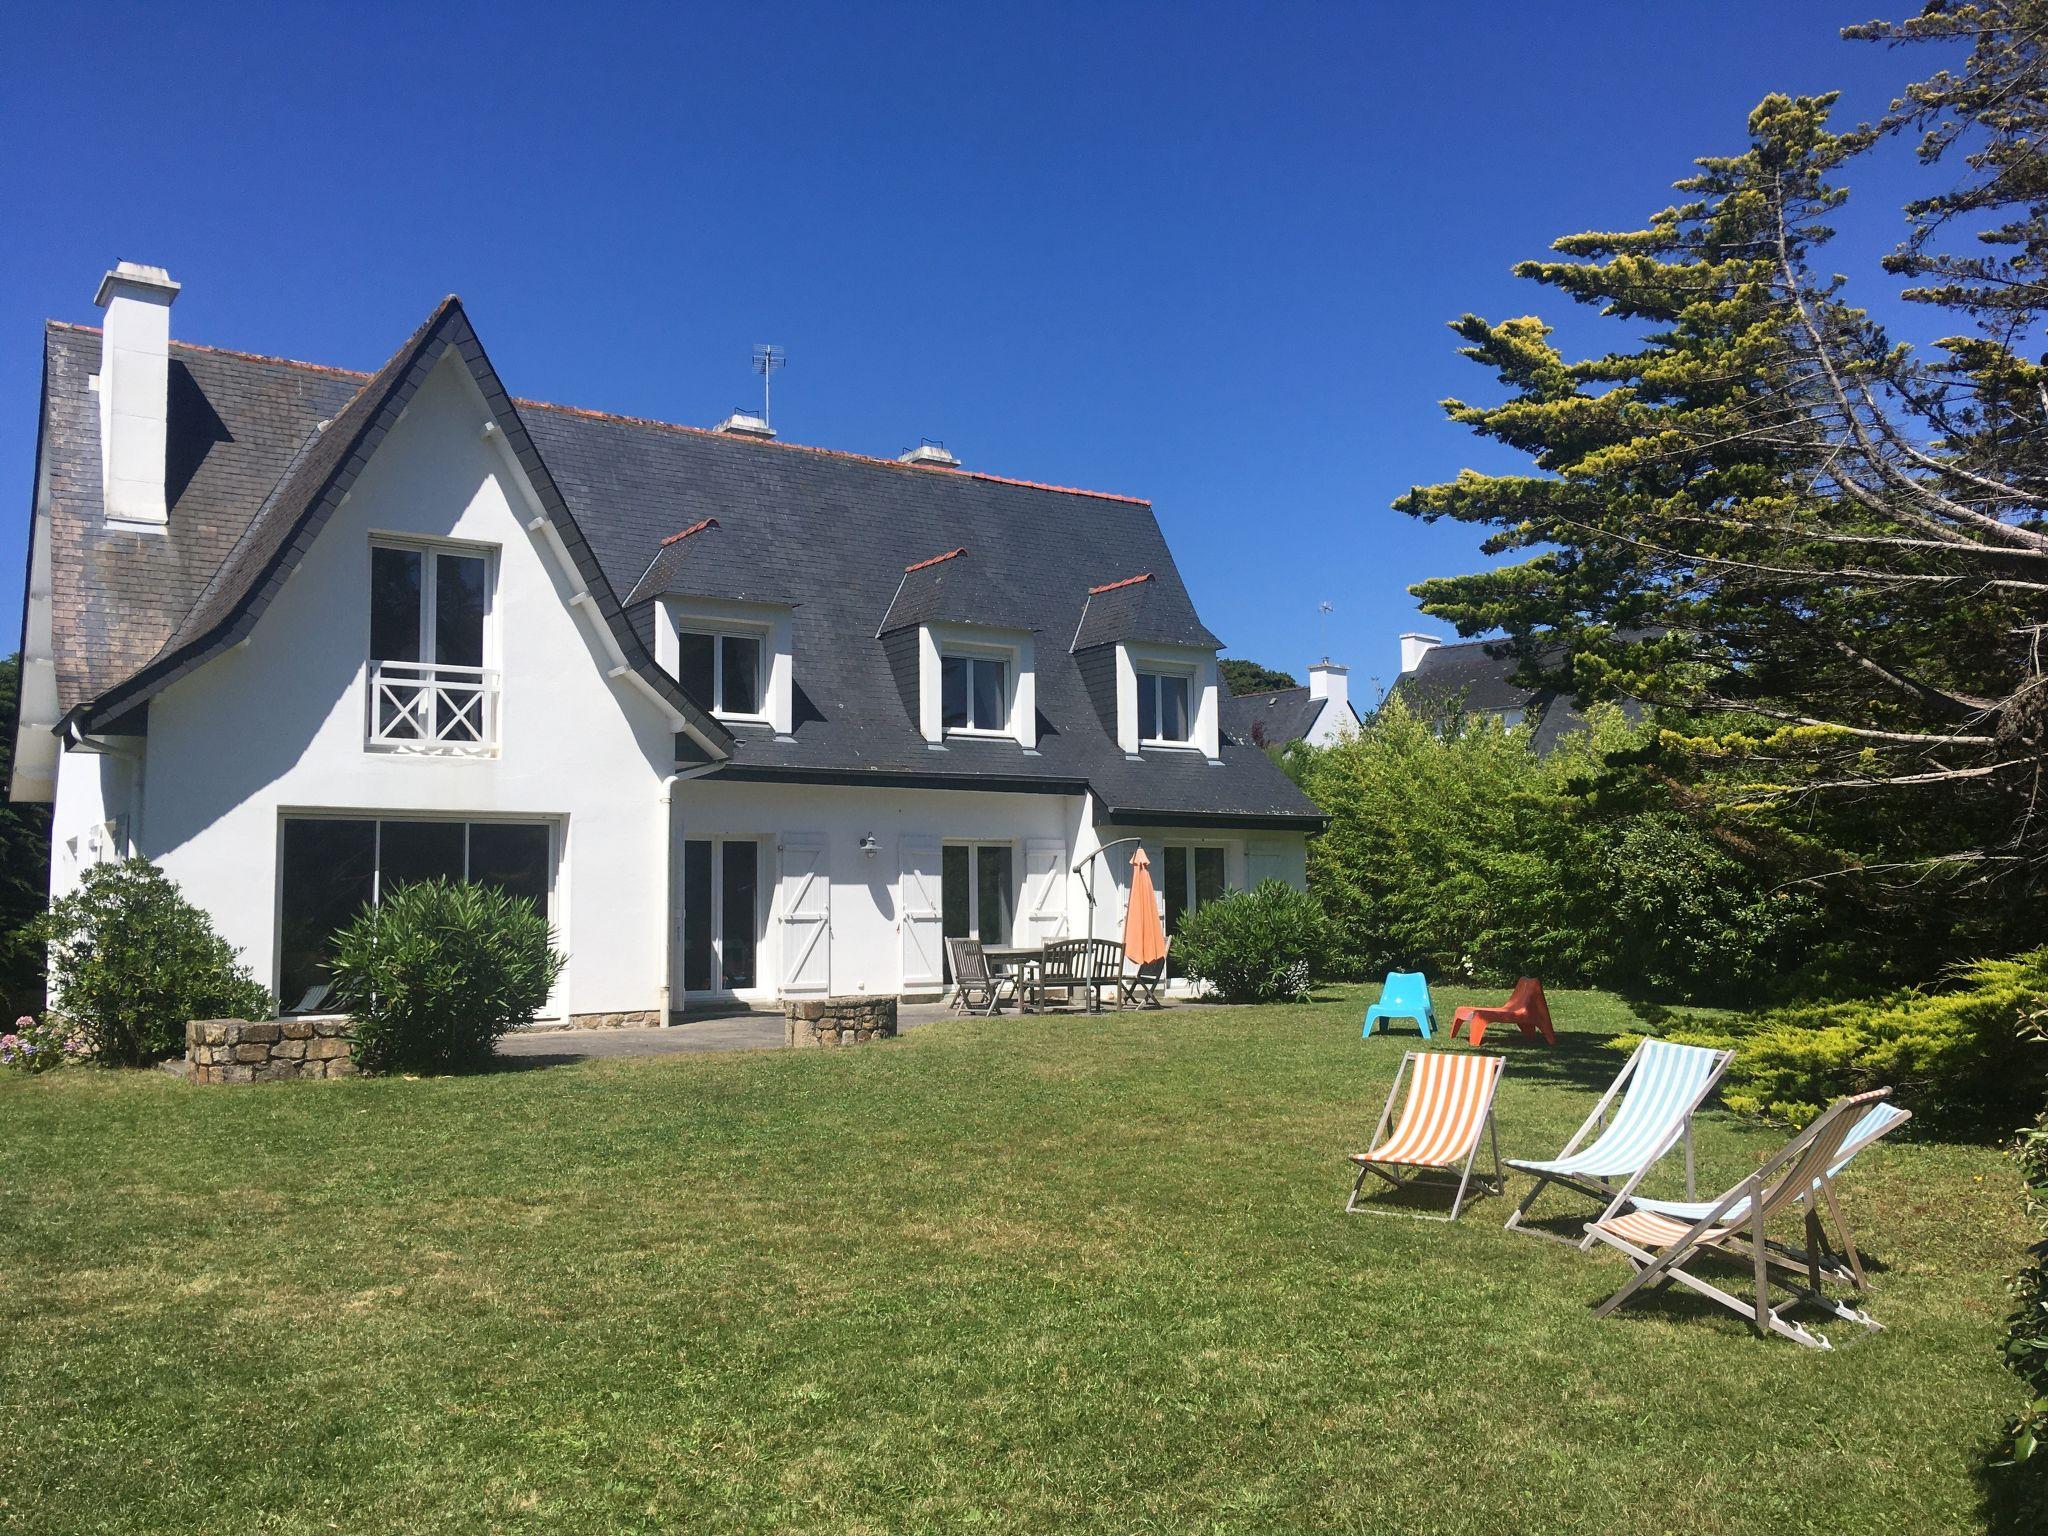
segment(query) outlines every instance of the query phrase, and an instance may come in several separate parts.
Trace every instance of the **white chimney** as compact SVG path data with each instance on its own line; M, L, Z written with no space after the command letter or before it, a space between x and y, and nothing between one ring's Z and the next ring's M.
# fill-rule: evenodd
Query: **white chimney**
M1427 653L1443 643L1439 637L1421 633L1411 632L1400 635L1401 655L1401 671L1403 675L1414 671Z
M1348 667L1325 660L1308 667L1308 689L1311 700L1330 700L1334 705L1336 715L1349 710L1348 691Z
M166 488L169 310L181 287L163 269L124 261L103 276L94 303L105 310L100 374L98 380L104 510L107 520L163 528L167 521Z
M924 438L918 446L899 455L896 462L916 466L953 469L959 468L961 461L940 442Z
M777 434L764 416L740 408L735 410L719 423L714 430L725 435L742 437L765 441L774 439Z

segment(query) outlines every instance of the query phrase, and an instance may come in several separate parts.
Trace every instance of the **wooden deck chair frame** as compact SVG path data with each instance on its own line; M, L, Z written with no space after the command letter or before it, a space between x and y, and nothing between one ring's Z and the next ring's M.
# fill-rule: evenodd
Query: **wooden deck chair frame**
M1363 1160L1386 1142L1389 1125L1405 1076L1413 1083L1412 1064L1422 1055L1451 1055L1453 1053L1405 1051L1377 1123L1367 1154L1353 1156L1360 1169L1345 1206L1346 1214L1389 1214L1430 1221L1456 1221L1474 1177L1473 1167L1482 1136L1475 1134L1457 1175L1452 1205L1447 1214L1359 1204L1359 1195L1367 1175L1376 1175L1395 1190L1423 1186L1452 1187L1448 1165L1416 1164L1387 1165ZM1486 1193L1501 1194L1505 1189L1505 1179L1499 1155L1494 1105L1506 1058L1488 1053L1455 1053L1462 1056L1478 1055L1494 1063L1482 1111L1484 1138L1490 1141L1495 1171L1489 1180L1482 1172L1477 1179ZM1413 1170L1405 1173L1393 1171L1403 1167Z
M1538 1198L1550 1184L1560 1184L1607 1203L1595 1220L1604 1220L1624 1208L1640 1183L1669 1150L1647 1159L1621 1185L1599 1178L1526 1169L1537 1181L1512 1211L1503 1226L1585 1251L1592 1246L1592 1236L1573 1240L1523 1223ZM1640 1042L1612 1083L1554 1160L1562 1160L1581 1148L1590 1133L1604 1128L1614 1103L1633 1079L1649 1040ZM1718 1051L1718 1060L1684 1110L1680 1138L1684 1151L1686 1196L1692 1199L1696 1188L1692 1119L1734 1059L1734 1050Z
M1814 1333L1785 1315L1800 1305L1811 1305L1872 1332L1883 1326L1863 1311L1826 1295L1817 1248L1797 1256L1772 1242L1767 1229L1770 1217L1788 1203L1803 1203L1809 1243L1819 1222L1811 1196L1816 1183L1825 1197L1853 1125L1846 1120L1889 1094L1886 1088L1838 1100L1759 1169L1730 1188L1698 1220L1683 1228L1663 1217L1675 1235L1655 1252L1616 1228L1609 1215L1587 1225L1588 1235L1622 1253L1637 1269L1629 1281L1595 1309L1595 1317L1607 1317L1642 1290L1675 1282L1720 1303L1750 1321L1760 1332L1784 1337L1809 1349L1832 1349L1826 1336ZM1754 1294L1748 1302L1689 1270L1687 1260L1711 1254L1749 1264ZM1798 1274L1807 1284L1786 1286L1792 1297L1783 1307L1772 1303L1772 1271Z
M1772 1262L1782 1267L1817 1271L1821 1275L1852 1287L1859 1294L1867 1294L1868 1284L1853 1229L1834 1190L1834 1181L1853 1158L1868 1146L1897 1130L1913 1117L1910 1110L1894 1110L1882 1125L1866 1130L1861 1119L1850 1129L1826 1176L1809 1195L1794 1196L1803 1205L1805 1249L1771 1241ZM1694 1220L1706 1209L1704 1203L1680 1213L1673 1202L1637 1202L1632 1203L1664 1215L1681 1215Z

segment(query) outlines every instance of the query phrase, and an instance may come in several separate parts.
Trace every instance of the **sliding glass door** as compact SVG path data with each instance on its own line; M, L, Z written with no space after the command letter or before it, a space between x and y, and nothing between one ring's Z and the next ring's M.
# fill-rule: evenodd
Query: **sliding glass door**
M406 882L435 878L493 884L532 903L543 917L550 917L554 862L552 826L545 822L476 822L404 818L286 817L281 825L278 996L284 1012L319 1012L328 1002L332 934L384 893Z

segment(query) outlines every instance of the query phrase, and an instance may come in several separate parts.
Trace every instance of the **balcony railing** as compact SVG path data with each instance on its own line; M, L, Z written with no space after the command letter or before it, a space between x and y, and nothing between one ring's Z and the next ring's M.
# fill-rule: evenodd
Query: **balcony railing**
M500 678L496 670L479 667L385 660L372 662L369 679L368 744L372 749L445 755L483 755L497 750Z

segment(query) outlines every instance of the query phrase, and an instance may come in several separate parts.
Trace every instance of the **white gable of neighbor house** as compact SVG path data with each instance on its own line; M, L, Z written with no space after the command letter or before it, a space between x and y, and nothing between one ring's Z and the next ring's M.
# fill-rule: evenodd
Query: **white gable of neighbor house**
M553 916L570 964L560 995L573 1013L656 1008L666 981L667 776L673 766L673 718L643 691L616 677L593 606L569 601L580 584L533 521L532 491L503 445L482 432L491 415L469 374L451 350L427 379L247 639L171 686L151 702L142 793L130 825L140 852L158 861L242 949L259 978L275 984L279 819L291 810L555 818L560 829ZM373 535L458 540L497 550L486 658L502 672L500 751L491 758L439 758L365 752L370 545Z

